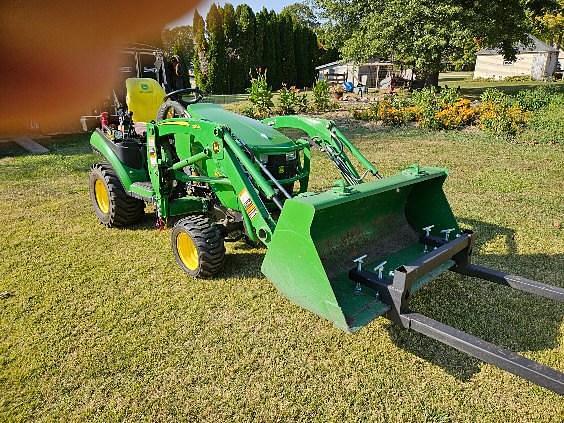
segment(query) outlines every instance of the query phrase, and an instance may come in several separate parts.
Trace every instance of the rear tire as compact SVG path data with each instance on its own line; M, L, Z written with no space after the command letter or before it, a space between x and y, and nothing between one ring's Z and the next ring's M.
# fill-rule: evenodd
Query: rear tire
M157 113L156 121L158 122L167 119L188 117L187 111L185 107L180 103L176 101L171 100L167 100L162 104Z
M219 229L209 218L199 215L193 215L182 219L177 222L173 228L171 235L171 245L176 260L180 267L189 275L195 278L200 278L204 279L213 277L223 269L225 258L225 252L224 239Z
M145 203L141 200L136 199L127 195L117 175L111 166L106 163L99 163L92 166L89 178L89 186L90 198L96 215L101 224L107 227L125 227L139 222L144 216Z

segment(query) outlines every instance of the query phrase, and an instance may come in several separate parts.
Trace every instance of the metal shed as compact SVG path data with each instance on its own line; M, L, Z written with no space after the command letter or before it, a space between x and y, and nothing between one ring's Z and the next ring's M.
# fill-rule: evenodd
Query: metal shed
M393 63L389 61L376 59L369 62L363 63L355 63L351 61L346 61L342 60L315 67L318 74L318 79L322 79L337 83L352 82L356 87L359 83L369 88L380 88L380 82L391 75L393 71Z

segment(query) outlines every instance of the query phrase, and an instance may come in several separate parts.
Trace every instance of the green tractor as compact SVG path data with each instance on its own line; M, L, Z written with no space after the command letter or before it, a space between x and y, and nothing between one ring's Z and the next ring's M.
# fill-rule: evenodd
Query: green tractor
M138 223L143 217L146 204L154 204L158 226L171 225L171 246L176 262L190 277L209 278L220 272L226 259L224 242L243 240L253 244L261 243L268 249L261 270L287 298L349 332L354 332L379 316L385 316L401 326L421 333L560 393L564 393L564 377L561 373L409 310L408 303L411 296L443 272L451 271L483 279L559 301L564 301L564 290L472 264L470 259L475 234L459 228L442 188L448 173L445 169L413 165L396 175L384 177L377 170L331 121L301 116L281 116L258 121L229 112L217 105L204 103L198 89L182 90L166 95L157 83L149 79L129 79L127 83L128 112L122 114L121 128L102 127L91 136L91 147L103 157L103 161L93 166L90 175L90 195L98 220L107 227L124 227ZM308 189L313 148L326 155L342 176L329 191L314 193ZM288 130L302 134L298 139L287 136Z

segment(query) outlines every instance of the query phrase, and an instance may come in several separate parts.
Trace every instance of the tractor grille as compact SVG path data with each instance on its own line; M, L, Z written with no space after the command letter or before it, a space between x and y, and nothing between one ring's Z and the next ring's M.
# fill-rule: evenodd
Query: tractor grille
M272 174L275 178L279 180L288 179L296 176L297 172L297 160L295 159L288 162L285 154L282 155L268 155L268 161L266 167Z

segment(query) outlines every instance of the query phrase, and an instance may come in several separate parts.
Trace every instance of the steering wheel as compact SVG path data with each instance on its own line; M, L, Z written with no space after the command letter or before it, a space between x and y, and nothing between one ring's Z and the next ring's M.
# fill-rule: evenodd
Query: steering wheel
M174 91L170 93L165 96L163 101L171 100L176 101L180 103L185 106L198 103L203 99L203 93L200 89L196 87L197 88L187 88ZM184 95L188 95L191 94L195 97L190 100L184 100L183 97Z

